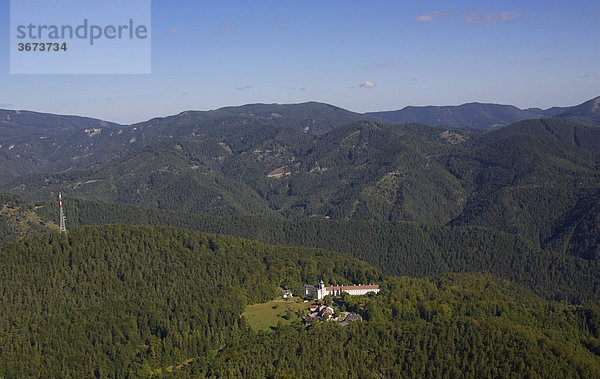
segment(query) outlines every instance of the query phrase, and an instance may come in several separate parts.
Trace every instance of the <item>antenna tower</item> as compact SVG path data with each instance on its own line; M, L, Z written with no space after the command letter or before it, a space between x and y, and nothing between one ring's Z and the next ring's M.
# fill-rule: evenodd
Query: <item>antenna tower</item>
M62 197L60 192L58 196L59 202L59 219L60 231L62 232L66 232L66 223L65 225L66 218L63 211L62 201Z

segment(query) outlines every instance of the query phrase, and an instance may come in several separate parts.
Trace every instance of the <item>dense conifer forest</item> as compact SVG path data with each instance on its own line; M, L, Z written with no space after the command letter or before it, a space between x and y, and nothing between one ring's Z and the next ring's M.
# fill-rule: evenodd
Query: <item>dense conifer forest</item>
M540 248L538 244L524 237L481 227L436 225L405 222L386 222L355 220L308 220L296 221L254 216L237 216L219 217L176 213L115 204L98 203L82 200L73 199L65 201L68 217L73 226L112 223L117 224L166 225L213 233L225 234L268 243L322 248L353 256L366 262L387 274L423 277L449 272L484 272L519 283L541 296L559 301L566 300L577 303L588 300L600 300L600 261L594 257L585 258L576 256L566 251L557 251ZM58 211L55 203L38 204L36 211L43 220L55 218ZM600 249L591 237L579 241L592 243L593 249Z
M347 256L314 249L266 245L247 240L170 228L119 226L79 227L65 234L55 232L4 244L0 248L1 294L0 320L3 332L0 349L0 371L7 377L42 376L78 377L82 376L117 377L159 374L182 376L309 376L315 372L332 372L332 376L425 375L500 375L507 370L518 375L598 376L600 368L598 333L600 314L597 305L576 306L544 300L517 286L480 274L453 274L421 279L382 276L378 270ZM321 277L330 284L379 282L383 290L378 296L336 298L336 307L362 314L365 321L343 327L333 323L310 326L296 324L265 333L252 331L240 316L246 304L265 301L276 296L279 285L299 292L302 283L314 283Z

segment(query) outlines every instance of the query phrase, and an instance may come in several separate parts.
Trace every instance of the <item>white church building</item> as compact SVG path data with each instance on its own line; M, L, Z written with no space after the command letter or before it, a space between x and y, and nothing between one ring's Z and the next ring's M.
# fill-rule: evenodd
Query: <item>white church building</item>
M341 286L325 286L323 280L321 280L318 287L317 286L305 285L304 288L304 295L310 295L315 292L317 299L323 299L326 295L334 296L338 296L345 292L351 295L365 295L371 293L377 294L380 290L378 285L363 285Z

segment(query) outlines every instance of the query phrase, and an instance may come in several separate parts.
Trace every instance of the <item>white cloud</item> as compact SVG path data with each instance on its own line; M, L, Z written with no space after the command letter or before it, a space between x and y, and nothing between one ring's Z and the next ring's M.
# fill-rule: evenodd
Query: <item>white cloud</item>
M13 105L15 104L8 103L0 103L0 108L9 107L15 106Z
M415 20L417 22L432 22L437 19L449 17L452 17L452 13L448 12L441 12L433 11L426 14L416 17Z
M485 24L507 22L522 17L520 13L513 11L508 11L502 13L480 12L472 12L462 18L466 21L473 24ZM414 19L416 22L425 23L434 21L443 18L453 18L458 16L451 12L443 11L445 12L433 11L419 16Z
M480 24L480 25L493 23L506 22L519 18L522 16L520 13L513 11L507 11L499 14L495 13L484 13L472 12L467 16L465 18L466 21L473 24Z
M236 86L236 90L246 90L254 88L254 86L250 85L245 85L247 86L237 87Z
M415 18L415 21L420 22L432 22L434 19L432 15L430 14L424 14L426 15L417 16L419 17Z
M362 88L374 88L376 85L376 83L370 81L366 81L358 85Z

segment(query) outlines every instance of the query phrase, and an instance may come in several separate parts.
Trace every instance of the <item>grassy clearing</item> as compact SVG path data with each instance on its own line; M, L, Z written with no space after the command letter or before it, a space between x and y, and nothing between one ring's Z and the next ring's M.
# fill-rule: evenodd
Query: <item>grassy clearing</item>
M191 358L184 361L179 364L170 366L163 368L158 368L151 371L147 373L150 377L153 376L160 376L164 374L163 370L164 371L168 373L172 373L176 370L180 370L184 367L198 360L200 358Z
M280 322L285 325L301 319L308 307L308 303L305 303L296 298L288 299L272 300L265 303L255 304L247 306L245 312L241 315L246 318L250 327L256 330L262 330L266 331L271 330L276 327Z

